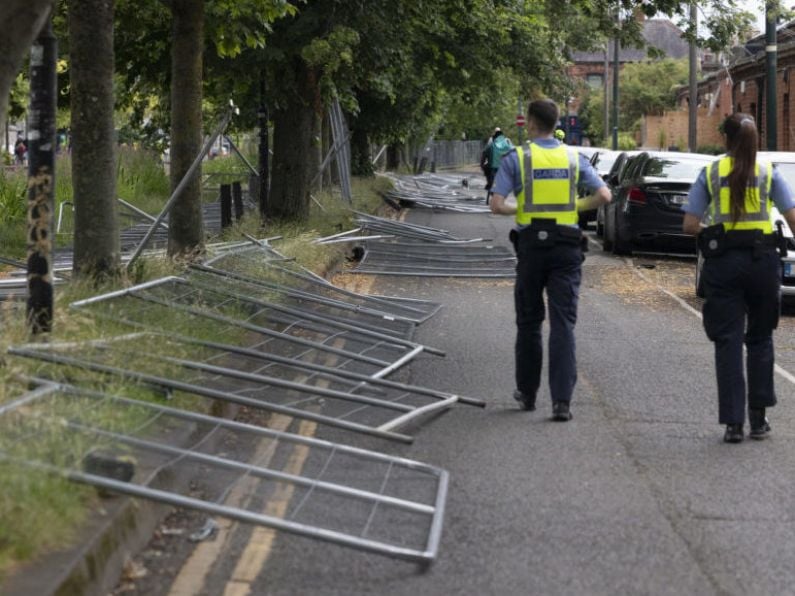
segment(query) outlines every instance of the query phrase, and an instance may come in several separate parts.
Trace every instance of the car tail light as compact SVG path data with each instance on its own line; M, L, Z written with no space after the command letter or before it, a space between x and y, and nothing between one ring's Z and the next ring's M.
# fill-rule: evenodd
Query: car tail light
M646 193L641 189L637 187L631 187L628 192L628 200L633 203L641 204L645 204L647 201Z

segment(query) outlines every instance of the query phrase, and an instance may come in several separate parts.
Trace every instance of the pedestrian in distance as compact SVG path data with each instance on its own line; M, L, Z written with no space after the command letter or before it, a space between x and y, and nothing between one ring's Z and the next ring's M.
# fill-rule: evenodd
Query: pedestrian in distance
M27 153L27 147L23 139L19 137L16 142L14 150L15 158L15 163L18 165L24 165L26 159Z
M548 98L529 103L527 123L529 147L518 147L506 155L495 178L490 208L493 214L515 215L516 225L510 234L518 259L514 296L517 330L515 349L515 368L516 388L513 396L523 410L535 410L537 392L540 386L543 355L541 327L545 317L544 290L547 295L550 324L549 347L549 380L553 420L567 421L572 418L570 403L577 378L574 334L585 239L578 225L578 210L589 210L611 201L610 191L586 158L553 138L559 115L558 106ZM578 183L585 188L590 196L577 200ZM517 204L507 203L506 198L513 191Z
M783 236L775 232L770 214L773 203L782 214L790 228L795 232L795 202L788 184L770 164L757 160L758 133L753 117L737 112L726 118L721 126L727 153L702 170L690 191L684 210L683 230L688 234L697 235L699 249L705 258L702 275L706 299L703 308L703 324L708 338L714 343L720 424L726 425L724 440L729 443L743 442L747 403L751 439L764 439L771 430L765 411L775 405L773 330L777 327L780 310L781 261L777 249L784 249ZM743 343L747 351L744 372ZM707 218L711 225L707 227L701 222Z
M480 166L486 178L486 204L488 205L494 180L502 159L513 147L512 143L504 134L498 126L485 146L481 155Z

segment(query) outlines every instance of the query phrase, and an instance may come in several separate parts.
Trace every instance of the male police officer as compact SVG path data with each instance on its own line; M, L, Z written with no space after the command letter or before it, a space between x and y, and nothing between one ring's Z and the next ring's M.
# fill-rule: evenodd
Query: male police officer
M517 225L511 236L518 257L517 276L514 293L517 324L517 337L515 349L517 387L513 395L522 409L534 411L543 358L541 328L545 315L543 292L546 287L550 315L549 376L553 420L566 421L571 420L570 403L577 376L574 333L583 257L577 210L593 209L611 200L611 193L586 158L557 141L553 136L559 116L557 105L548 98L531 102L528 111L529 148L518 147L504 158L492 189L491 213L516 216ZM592 194L579 202L576 197L578 183ZM506 203L510 191L516 195L516 205Z

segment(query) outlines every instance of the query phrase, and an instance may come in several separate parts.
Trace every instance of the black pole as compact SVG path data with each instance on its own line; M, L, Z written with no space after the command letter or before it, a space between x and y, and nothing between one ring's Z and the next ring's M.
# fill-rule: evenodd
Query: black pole
M777 151L777 82L776 78L777 60L776 5L775 0L767 0L766 5L766 129L767 151Z
M268 127L269 116L266 98L266 83L264 75L261 75L260 82L260 106L257 113L259 130L259 153L258 157L259 161L258 165L259 179L259 212L262 225L265 225L267 214L269 198L269 150Z
M232 192L230 184L220 184L220 206L221 228L225 229L231 226L232 222Z
M232 195L235 219L238 221L242 220L244 213L244 207L242 199L242 187L240 181L236 181L232 183Z
M52 274L52 262L53 244L52 223L54 207L55 171L55 128L57 85L56 73L57 55L57 41L52 30L52 21L49 17L30 49L30 101L27 130L28 151L29 157L27 267L28 296L26 314L29 329L33 335L51 331L52 327L54 296Z
M697 146L697 122L698 100L697 75L698 66L697 59L697 48L695 40L691 40L689 47L689 100L688 123L688 150L695 153ZM690 13L691 25L694 31L694 35L697 28L697 6L695 2L691 2L690 7Z
M620 17L617 12L616 17L617 29L613 49L613 90L612 113L612 148L614 151L618 150L619 103L619 82L620 60L620 41L618 31L618 27L620 24Z
M604 99L603 112L603 133L601 142L606 144L610 128L610 113L609 109L610 101L609 73L610 57L609 55L610 45L609 39L605 44L604 55L604 67L603 90Z

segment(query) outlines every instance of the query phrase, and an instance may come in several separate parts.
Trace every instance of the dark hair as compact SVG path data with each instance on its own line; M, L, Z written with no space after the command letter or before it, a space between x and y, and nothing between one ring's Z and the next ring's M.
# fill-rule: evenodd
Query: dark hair
M537 124L541 132L550 132L554 130L558 123L559 115L558 105L550 99L533 100L529 105L528 110L528 118L533 118Z
M721 127L726 137L726 148L734 159L732 169L728 176L728 180L730 191L730 213L732 222L736 223L745 212L745 201L749 184L755 176L755 168L758 139L758 134L753 118L749 115L741 113L735 113L725 119Z

